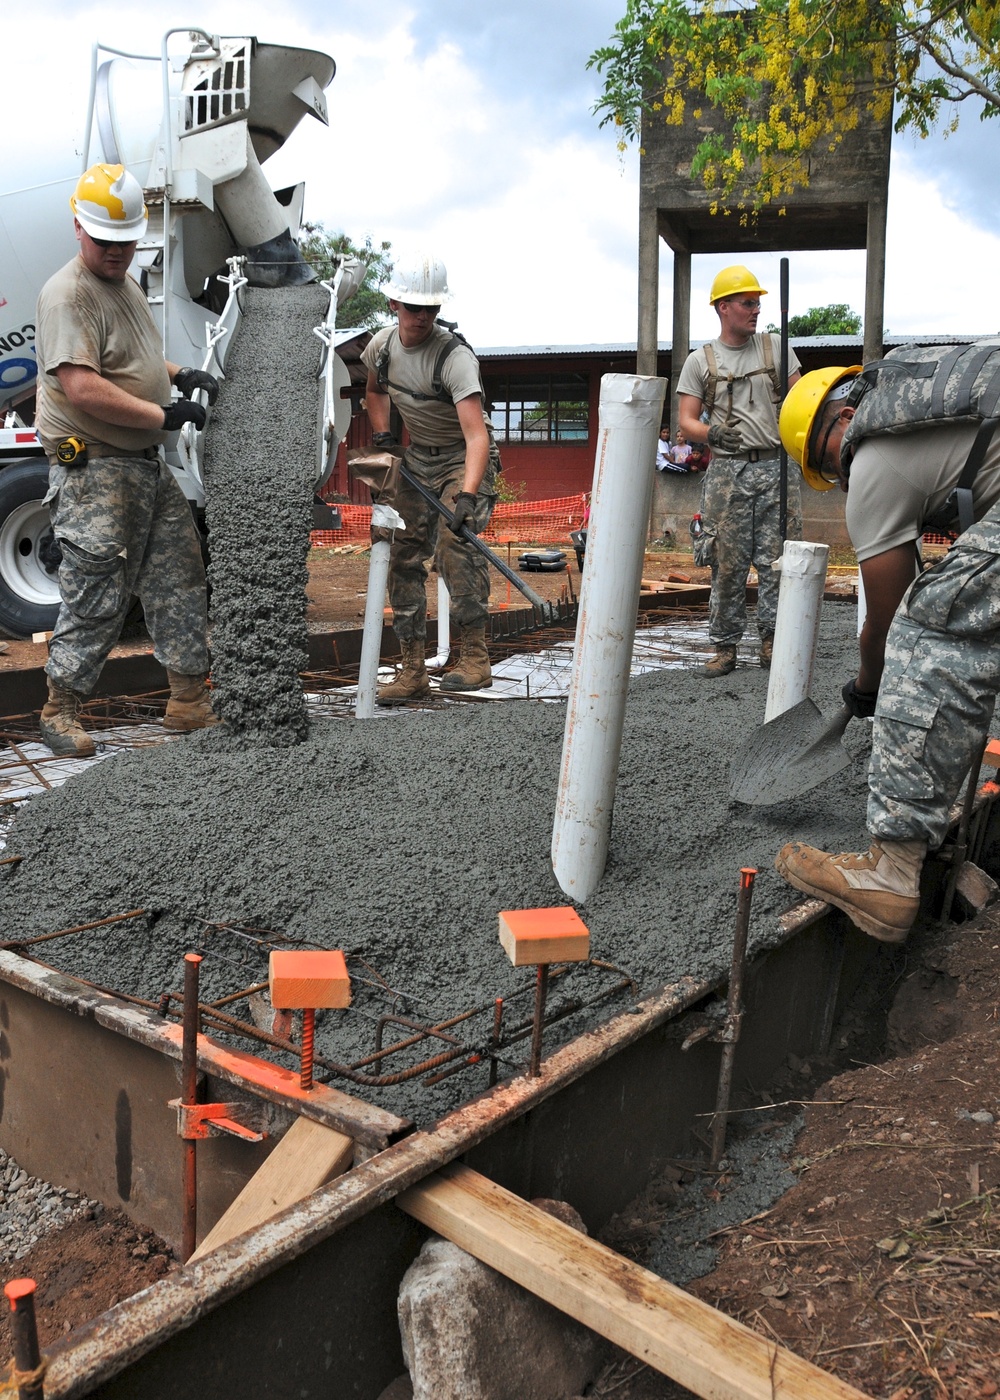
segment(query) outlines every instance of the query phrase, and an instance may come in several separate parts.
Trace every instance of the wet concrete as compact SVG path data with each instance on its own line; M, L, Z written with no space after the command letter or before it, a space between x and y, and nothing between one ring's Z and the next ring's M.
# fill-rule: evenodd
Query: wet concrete
M121 754L33 801L19 814L8 848L25 859L0 879L0 919L6 938L45 932L139 906L151 910L149 920L45 944L44 958L98 982L152 998L181 985L180 956L193 945L206 948L205 997L217 996L267 975L265 956L245 938L208 929L203 920L231 922L360 954L403 997L395 1006L418 1017L443 1017L532 984L531 969L512 970L496 939L499 909L567 903L550 870L549 847L565 710L563 705L505 701L367 721L321 721L295 746L237 745L218 728L160 748ZM868 844L863 822L868 725L853 724L845 737L856 761L831 783L780 809L751 809L727 800L728 756L763 716L767 675L742 665L732 676L706 681L685 670L637 678L631 689L608 868L601 886L582 913L592 932L592 954L626 967L644 991L685 974L710 975L728 967L740 866L758 866L750 944L760 947L775 936L777 916L796 899L771 868L776 848L792 837L843 850ZM319 1048L343 1062L372 1052L374 1018L395 1004L363 983L370 975L355 961L355 1005L349 1012L324 1012L317 1027ZM827 713L839 702L839 687L857 666L853 607L826 604L813 694ZM486 1086L483 1066L430 1090L420 1084L360 1093L423 1122ZM628 1003L627 996L568 1018L546 1035L549 1047ZM591 996L609 977L590 970L571 973L552 996ZM514 1047L506 1073L515 1072L528 1050Z
M214 704L231 737L271 745L291 745L304 739L308 726L298 675L307 662L306 599L307 561L316 465L317 382L321 345L311 331L322 322L329 296L320 286L306 286L276 291L249 287L242 291L244 318L231 351L207 442L205 471L209 536Z

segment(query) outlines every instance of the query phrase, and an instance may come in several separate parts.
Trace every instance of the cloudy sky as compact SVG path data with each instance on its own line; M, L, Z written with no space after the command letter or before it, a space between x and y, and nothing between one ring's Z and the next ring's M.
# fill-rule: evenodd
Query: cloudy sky
M381 0L378 5L348 6L324 0L205 0L187 5L154 0L132 7L79 0L36 0L30 5L6 6L2 27L5 57L6 152L0 186L46 178L59 150L73 170L87 91L90 45L95 38L133 52L156 52L165 29L191 23L216 32L323 50L335 57L338 72L328 93L332 127L307 119L266 169L275 186L306 179L306 216L357 238L389 239L395 248L429 247L446 260L455 297L451 310L475 345L489 346L635 340L638 155L621 157L590 111L600 84L585 66L588 55L610 36L624 0L510 0L492 7L465 0ZM885 324L895 333L988 333L1000 331L1000 302L994 270L1000 263L1000 237L995 231L999 124L965 120L957 136L920 143L906 137L895 146L890 194ZM859 253L791 254L791 311L838 301L863 309L864 259ZM694 264L692 334L709 337L717 326L706 297L713 274L730 259L699 257ZM670 335L671 254L662 248L660 337ZM777 287L777 254L751 260L763 285Z

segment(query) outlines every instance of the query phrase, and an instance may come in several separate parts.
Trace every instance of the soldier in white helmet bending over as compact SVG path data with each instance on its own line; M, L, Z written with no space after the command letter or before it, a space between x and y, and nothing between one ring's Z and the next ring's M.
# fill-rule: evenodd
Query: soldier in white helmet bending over
M45 283L38 301L36 346L39 369L37 427L50 461L48 498L54 534L62 556L58 571L61 605L49 648L48 699L41 716L41 736L56 754L93 755L95 744L79 722L80 701L93 690L109 652L117 642L134 594L140 597L157 659L166 667L171 691L164 719L166 728L188 731L215 723L205 684L209 666L205 573L190 507L162 457L160 443L187 422L203 427L206 408L188 397L200 389L214 403L219 383L205 372L164 362L161 341L142 289L127 273L148 220L141 185L120 165L97 164L82 174L71 201L80 254ZM171 402L171 384L185 397Z
M441 680L442 691L482 689L492 684L485 638L489 591L486 560L457 532L463 524L479 534L488 523L496 499L494 487L499 456L485 412L479 364L470 346L435 319L448 294L446 266L431 256L418 255L397 265L387 292L397 323L379 331L361 356L368 370L366 405L377 449L400 448L390 425L390 405L396 408L411 440L403 453L407 468L455 514L452 528L402 479L392 501L407 526L393 538L390 558L389 589L394 628L401 644L403 667L395 681L379 689L378 702L387 705L419 697L430 690L425 664L426 606L425 561L433 555L450 593L451 616L460 634L460 660Z

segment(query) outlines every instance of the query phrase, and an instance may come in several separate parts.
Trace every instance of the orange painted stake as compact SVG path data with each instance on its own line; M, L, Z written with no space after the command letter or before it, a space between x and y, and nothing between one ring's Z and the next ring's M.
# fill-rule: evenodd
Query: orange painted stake
M315 1035L315 1008L303 1008L303 1024L301 1054L300 1081L300 1087L303 1092L309 1092L313 1086L314 1045Z
M19 1400L44 1400L43 1381L45 1370L39 1350L34 1302L36 1283L31 1278L12 1280L3 1288L11 1309L11 1329L14 1358L11 1379L17 1386Z
M184 982L182 1058L182 1097L185 1107L193 1106L197 1099L197 1043L200 1024L199 997L199 972L202 955L187 953L184 958ZM186 1262L194 1252L196 1245L197 1217L197 1172L196 1139L184 1138L183 1185L182 1261Z

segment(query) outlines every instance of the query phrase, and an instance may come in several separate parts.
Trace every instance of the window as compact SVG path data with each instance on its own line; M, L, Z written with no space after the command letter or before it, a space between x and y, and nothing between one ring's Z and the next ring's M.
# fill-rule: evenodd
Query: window
M564 373L559 375L512 375L486 379L484 385L487 401L492 403L491 416L497 441L511 443L551 443L586 442L588 438L588 381L584 375Z

